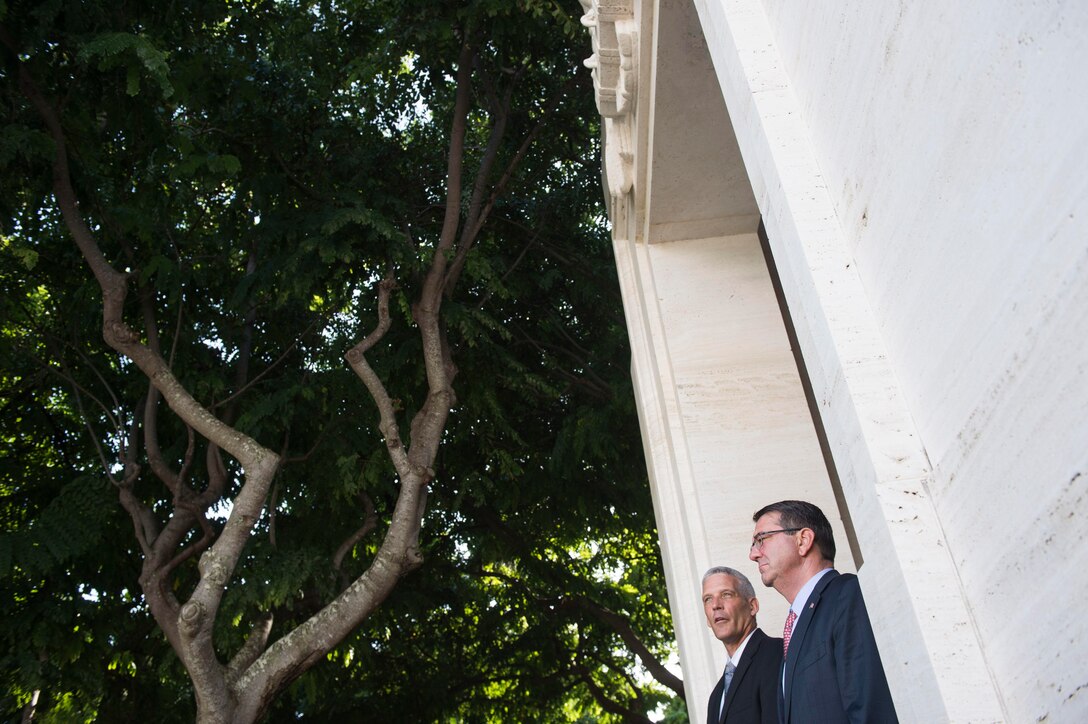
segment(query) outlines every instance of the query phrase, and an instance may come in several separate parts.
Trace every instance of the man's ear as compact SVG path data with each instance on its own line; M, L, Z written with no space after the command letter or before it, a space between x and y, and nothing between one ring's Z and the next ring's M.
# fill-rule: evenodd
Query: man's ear
M798 552L801 557L806 557L813 549L815 541L815 536L813 530L809 528L803 528L798 533Z
M758 598L751 598L750 603L751 613L754 618L758 614L759 608Z

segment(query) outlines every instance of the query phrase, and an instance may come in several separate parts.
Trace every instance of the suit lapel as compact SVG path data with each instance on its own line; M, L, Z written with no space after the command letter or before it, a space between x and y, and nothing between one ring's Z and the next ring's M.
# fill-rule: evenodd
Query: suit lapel
M785 687L782 705L783 721L790 722L790 709L793 679L801 649L824 590L831 581L840 574L832 568L831 571L821 577L809 597L802 612L796 621L790 639L789 651L794 653L787 653L783 663L785 675Z
M724 684L724 674L718 681L710 696L708 710L708 716L707 720L708 724L721 721L721 717L718 712L724 712L721 706L721 697Z
M722 712L723 720L734 698L734 695L739 689L746 673L750 667L760 646L764 644L765 635L760 629L756 628L745 646L744 651L733 675L731 684L726 696Z

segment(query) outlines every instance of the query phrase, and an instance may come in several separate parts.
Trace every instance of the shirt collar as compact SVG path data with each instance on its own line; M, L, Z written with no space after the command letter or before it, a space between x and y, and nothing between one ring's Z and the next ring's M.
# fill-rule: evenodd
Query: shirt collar
M808 580L798 593L790 607L790 608L799 618L805 607L814 589L821 578L834 569L829 567L821 570Z
M727 662L731 661L735 667L739 665L739 662L748 642L755 630L754 627L752 631L747 635L736 649L733 654L727 658Z

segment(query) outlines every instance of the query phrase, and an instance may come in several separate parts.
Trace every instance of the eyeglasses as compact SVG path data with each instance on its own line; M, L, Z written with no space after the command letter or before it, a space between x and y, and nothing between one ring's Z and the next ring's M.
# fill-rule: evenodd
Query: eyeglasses
M756 549L761 550L766 539L778 533L794 533L804 529L802 528L790 528L788 529L781 529L761 532L753 536L751 545L751 549Z

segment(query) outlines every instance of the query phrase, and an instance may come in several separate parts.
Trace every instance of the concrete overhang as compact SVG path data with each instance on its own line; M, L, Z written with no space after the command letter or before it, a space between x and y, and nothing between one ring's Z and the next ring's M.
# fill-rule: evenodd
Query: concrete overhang
M651 0L643 3L638 36L642 45L640 77L649 81L639 84L637 147L644 162L636 162L636 203L645 242L657 242L725 236L756 232L760 220L759 210L751 188L694 4L689 0Z

